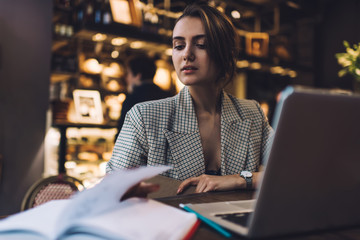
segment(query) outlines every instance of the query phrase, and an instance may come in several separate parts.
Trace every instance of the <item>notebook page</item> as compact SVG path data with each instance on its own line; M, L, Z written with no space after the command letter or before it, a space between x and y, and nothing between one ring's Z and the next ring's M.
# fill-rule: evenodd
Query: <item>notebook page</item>
M167 166L147 166L145 167L141 167L134 169L119 170L107 175L102 181L92 188L78 193L71 200L71 204L58 221L60 226L64 226L59 231L59 233L67 229L68 227L65 223L71 224L81 218L86 217L91 217L99 214L103 214L106 212L118 207L121 198L128 189L143 180L152 177L165 171L171 168Z
M75 223L67 233L67 234L76 233L81 234L82 231L87 235L91 233L105 239L121 239L136 240L140 239L145 240L173 240L182 239L196 222L197 219L195 214L186 212L181 210L150 199L132 198L120 203L117 208L104 214L98 215L96 217L88 218L84 218Z
M15 214L4 219L0 221L0 239L2 233L7 233L13 231L22 232L32 234L41 235L49 239L54 239L57 237L55 236L58 227L57 222L58 217L62 214L70 202L70 200L54 200L43 204L35 208L30 209L26 211Z

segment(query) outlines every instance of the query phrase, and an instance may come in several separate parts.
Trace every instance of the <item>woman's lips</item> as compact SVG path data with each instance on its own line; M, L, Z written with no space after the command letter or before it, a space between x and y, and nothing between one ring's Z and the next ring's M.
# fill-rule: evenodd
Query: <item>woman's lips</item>
M187 73L192 73L196 71L198 69L196 67L188 65L184 66L181 70L182 72Z

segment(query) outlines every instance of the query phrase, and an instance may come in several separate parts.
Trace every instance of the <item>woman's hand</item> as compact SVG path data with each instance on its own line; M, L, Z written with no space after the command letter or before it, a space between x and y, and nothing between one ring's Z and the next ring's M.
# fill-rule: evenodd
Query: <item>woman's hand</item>
M196 177L189 178L182 182L179 187L177 191L178 194L191 185L196 186L195 192L197 193L213 191L222 191L238 189L242 188L246 188L246 180L238 175L229 175L221 176L207 175L203 174L203 175ZM253 172L253 188L257 188L260 172Z
M132 197L143 197L143 198L147 197L147 194L154 192L158 190L160 186L156 184L143 182L141 182L132 187L125 193L121 199L121 201Z

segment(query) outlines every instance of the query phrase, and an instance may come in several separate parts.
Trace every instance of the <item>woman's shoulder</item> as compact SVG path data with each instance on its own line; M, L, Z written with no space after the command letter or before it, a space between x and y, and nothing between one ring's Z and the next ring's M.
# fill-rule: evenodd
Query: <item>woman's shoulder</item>
M176 99L176 95L174 96L173 96L156 100L147 101L139 103L135 105L138 109L142 110L151 109L161 108L168 107L174 104Z
M254 109L258 109L258 105L259 105L257 101L256 100L248 99L241 99L234 96L228 93L226 93L227 95L230 99L234 105L240 106L245 108Z
M261 109L259 104L256 100L248 99L241 99L234 96L230 94L227 94L231 102L239 114L243 116L244 117L250 117L259 116L260 113L261 115Z
M141 114L142 118L146 118L150 117L150 118L159 120L162 118L167 118L173 111L175 107L176 95L174 96L157 100L154 100L138 103L132 107L130 111L129 110L129 115L133 117L134 118L138 118Z
M175 96L170 97L158 100L154 100L140 103L134 105L128 113L129 119L132 125L137 125L142 126L148 129L148 131L156 129L162 129L166 128L169 124L173 122L175 107Z

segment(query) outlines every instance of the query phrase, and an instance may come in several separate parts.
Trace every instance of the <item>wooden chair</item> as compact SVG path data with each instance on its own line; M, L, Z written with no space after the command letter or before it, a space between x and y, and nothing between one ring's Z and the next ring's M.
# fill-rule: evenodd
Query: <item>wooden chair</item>
M56 176L52 176L45 178L41 179L33 184L29 189L26 194L22 202L21 209L23 211L27 209L35 207L52 200L61 199L67 199L71 197L75 193L84 189L84 187L81 181L73 177L63 174Z

